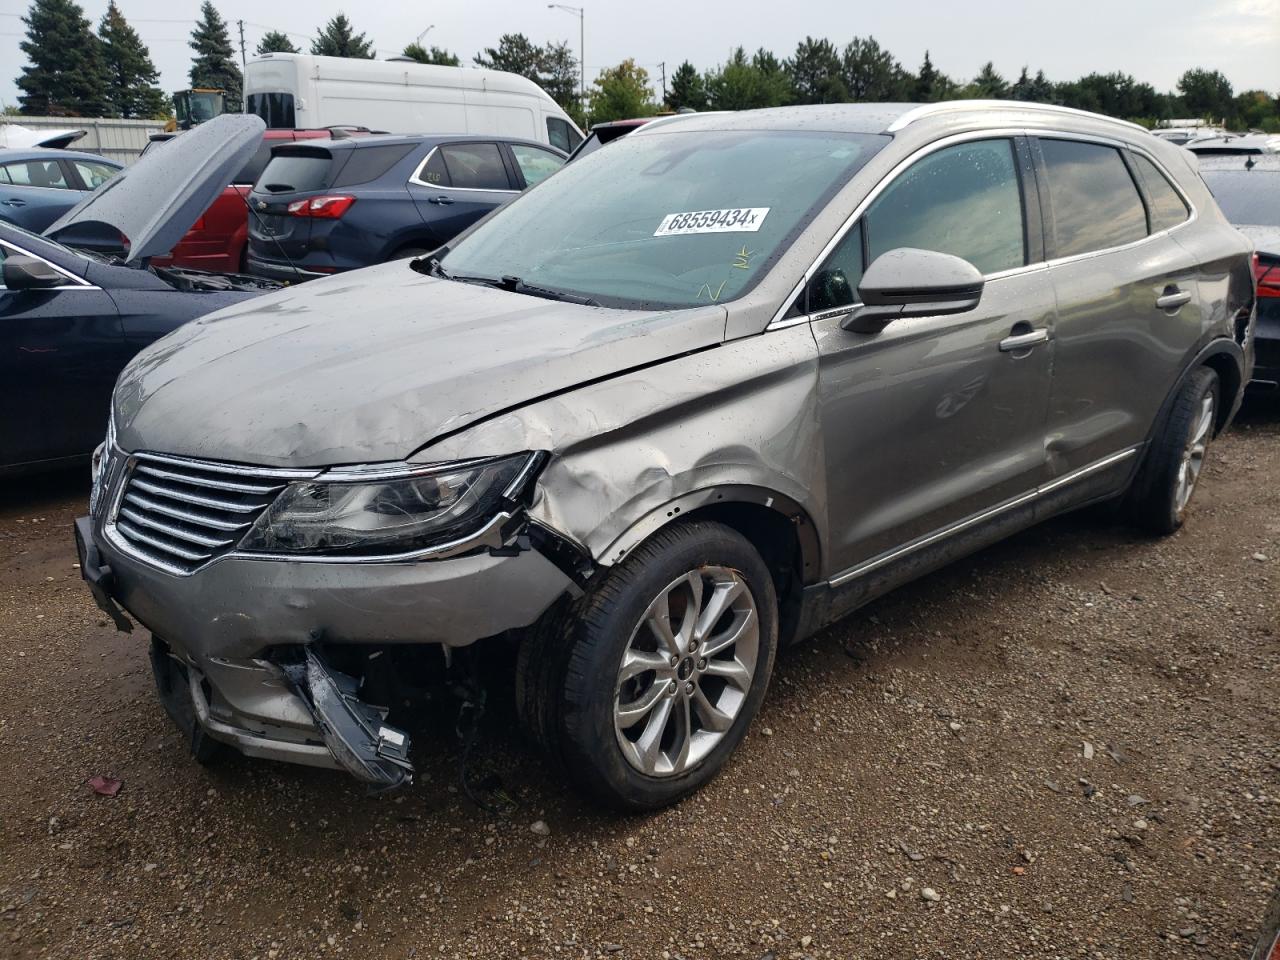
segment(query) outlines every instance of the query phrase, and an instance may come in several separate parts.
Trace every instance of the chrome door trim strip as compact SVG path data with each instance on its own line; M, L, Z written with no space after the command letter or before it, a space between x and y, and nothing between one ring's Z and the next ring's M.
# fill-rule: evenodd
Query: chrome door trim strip
M1138 452L1140 445L1135 445L1080 468L1023 494L896 548L848 569L828 579L828 586L835 588L885 565L1012 509L1042 497L1046 494L1129 458Z

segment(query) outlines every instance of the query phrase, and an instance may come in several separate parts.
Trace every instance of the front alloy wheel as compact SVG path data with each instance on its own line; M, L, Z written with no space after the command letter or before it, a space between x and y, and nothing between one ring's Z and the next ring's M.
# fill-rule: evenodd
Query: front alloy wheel
M642 774L655 777L674 776L701 762L732 727L750 692L759 648L759 619L753 595L738 572L722 567L707 567L689 572L670 583L650 602L620 661L614 707L614 728L626 760Z
M517 671L517 703L527 728L578 786L612 806L631 811L651 810L672 803L713 779L744 735L766 692L777 644L777 601L773 578L757 550L737 531L713 521L684 521L657 533L611 570L581 599L522 643Z

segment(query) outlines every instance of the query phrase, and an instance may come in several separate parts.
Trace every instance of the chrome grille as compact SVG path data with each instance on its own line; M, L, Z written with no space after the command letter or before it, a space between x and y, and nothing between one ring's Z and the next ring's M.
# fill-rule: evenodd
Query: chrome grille
M235 547L261 514L292 479L314 476L314 472L259 469L148 454L132 455L112 523L115 533L135 554L159 567L178 573L188 574Z

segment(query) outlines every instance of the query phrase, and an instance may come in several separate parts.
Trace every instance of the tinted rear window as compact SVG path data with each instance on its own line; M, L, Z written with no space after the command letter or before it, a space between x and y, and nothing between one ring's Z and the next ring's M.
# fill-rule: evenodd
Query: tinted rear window
M294 99L293 95L288 93L257 93L249 95L247 99L246 112L260 116L269 128L292 129L296 127Z
M1098 144L1042 138L1040 145L1045 160L1056 242L1052 256L1064 257L1118 246L1144 238L1147 234L1146 214L1137 188L1117 148Z
M332 158L328 151L313 148L304 153L286 153L273 156L254 186L261 191L276 193L309 191L327 188Z
M415 148L416 144L403 144L355 148L349 151L350 155L346 162L339 171L332 185L340 187L366 183L378 179Z
M1280 226L1280 172L1236 170L1202 171L1202 175L1227 219L1233 224L1248 225Z

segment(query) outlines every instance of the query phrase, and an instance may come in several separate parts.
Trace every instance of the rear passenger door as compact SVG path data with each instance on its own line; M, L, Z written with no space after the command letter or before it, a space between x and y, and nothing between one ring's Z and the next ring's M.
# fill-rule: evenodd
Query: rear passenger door
M1103 482L1107 472L1120 484L1127 478L1137 446L1144 442L1161 405L1203 330L1193 256L1176 241L1178 226L1189 218L1189 206L1154 162L1120 143L1043 136L1033 143L1045 206L1047 254L1058 303L1053 385L1048 420L1047 450L1053 478L1091 467ZM1144 192L1139 186L1150 178L1151 186Z
M423 219L431 228L435 239L441 243L446 242L486 214L512 198L520 191L497 142L447 142L434 148L411 177L409 190Z

